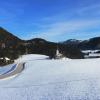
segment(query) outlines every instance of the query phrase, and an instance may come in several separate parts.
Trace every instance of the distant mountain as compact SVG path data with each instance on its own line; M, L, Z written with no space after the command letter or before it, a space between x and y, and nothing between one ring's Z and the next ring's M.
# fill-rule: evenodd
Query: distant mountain
M28 49L27 52L29 55L30 53L39 54L47 55L51 58L54 58L56 51L57 47L57 43L47 41L43 39L39 38L33 38L35 39L28 40L23 43L25 44L27 49Z
M5 28L0 27L0 47L4 46L5 45L7 47L14 48L17 44L18 46L19 42L23 41L22 40L12 34L4 29Z
M33 43L31 42L36 43L43 43L48 42L44 39L38 38L33 38L35 39L27 40L25 41L28 42Z
M82 40L70 39L63 42L62 43L62 44L67 45L71 45L75 46L80 49L83 50L91 50L100 49L100 37L95 37L93 38L89 38L91 39L80 41Z
M3 41L7 42L5 41L8 40L15 40L17 41L22 40L12 34L6 30L4 28L0 27L0 42Z
M70 39L68 40L67 40L63 42L62 43L66 45L68 44L77 45L82 41L74 39Z
M100 49L100 37L95 37L88 40L85 40L79 43L78 47L83 50L93 50Z
M18 56L19 49L18 51L18 49L19 45L24 41L20 39L12 34L6 30L4 28L0 27L0 64L2 64L2 62L7 62L3 60L7 60L5 58L7 57L11 59L12 60L17 58ZM2 60L4 61L1 61Z

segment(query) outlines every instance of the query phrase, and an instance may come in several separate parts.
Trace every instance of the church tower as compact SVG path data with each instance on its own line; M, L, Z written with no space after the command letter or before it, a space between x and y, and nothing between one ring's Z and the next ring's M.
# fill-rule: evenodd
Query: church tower
M59 51L58 43L57 46L56 54L55 58L58 59L63 58L63 53L62 55Z

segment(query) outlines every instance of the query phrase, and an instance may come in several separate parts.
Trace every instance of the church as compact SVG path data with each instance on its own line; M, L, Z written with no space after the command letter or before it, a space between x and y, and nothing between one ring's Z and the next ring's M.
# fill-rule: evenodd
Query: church
M64 57L65 56L61 53L59 51L58 46L57 48L55 58L56 59L60 59Z

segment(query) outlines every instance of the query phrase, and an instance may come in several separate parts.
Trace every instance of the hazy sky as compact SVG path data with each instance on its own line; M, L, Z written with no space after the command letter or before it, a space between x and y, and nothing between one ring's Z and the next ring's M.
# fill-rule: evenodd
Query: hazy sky
M5 28L12 33L17 36L23 39L39 38L39 37L52 41L61 41L72 38L79 39L85 39L96 36L100 36L100 0L0 0L0 26L4 27Z

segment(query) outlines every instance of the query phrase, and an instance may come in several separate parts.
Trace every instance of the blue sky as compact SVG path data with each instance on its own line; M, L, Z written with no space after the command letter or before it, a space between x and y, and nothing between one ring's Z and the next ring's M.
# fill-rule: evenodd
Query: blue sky
M93 37L100 36L100 0L0 0L0 26L3 27L12 33L20 38L24 39L39 38L43 38L52 41L61 41L69 39L74 39L72 38L79 39L85 39Z

